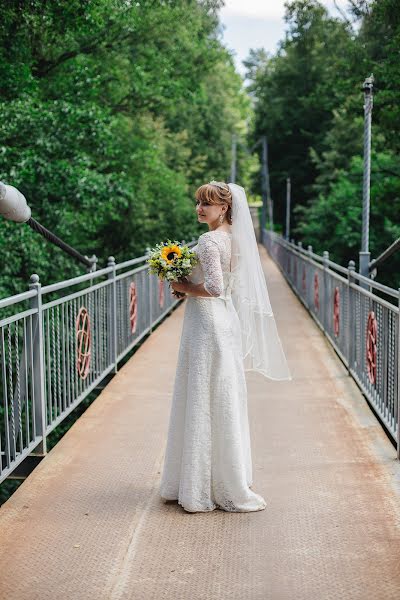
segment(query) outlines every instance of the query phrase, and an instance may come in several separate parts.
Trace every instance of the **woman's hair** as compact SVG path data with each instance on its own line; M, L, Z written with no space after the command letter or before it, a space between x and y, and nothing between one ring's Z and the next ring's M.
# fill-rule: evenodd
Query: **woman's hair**
M212 204L227 204L228 208L225 214L229 224L232 224L232 195L228 185L224 182L211 182L201 186L196 190L195 197L198 200Z

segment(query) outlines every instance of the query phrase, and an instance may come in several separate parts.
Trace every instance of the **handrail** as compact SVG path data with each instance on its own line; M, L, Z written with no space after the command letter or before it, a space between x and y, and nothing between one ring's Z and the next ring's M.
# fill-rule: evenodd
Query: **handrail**
M120 361L148 335L160 321L168 315L181 300L172 295L167 281L160 281L155 274L150 273L146 254L115 265L114 257L109 258L107 267L65 280L42 286L37 275L32 275L28 291L0 300L0 308L9 308L8 313L0 322L0 448L1 452L0 471L0 482L7 478L29 455L44 456L47 451L46 437L64 419L95 389L102 386L105 378L117 372ZM28 307L10 316L10 307L27 301ZM46 294L60 292L57 297L45 302ZM82 289L72 289L79 284L83 285ZM73 288L66 294L61 293L67 288ZM195 239L187 244L193 246Z
M355 261L350 261L347 268L331 261L327 252L322 256L284 239L274 232L263 229L262 240L272 258L277 264L291 287L329 341L347 368L386 430L397 448L397 456L400 460L400 338L400 289L394 289L355 272ZM397 300L396 305L376 295L377 290Z
M275 236L274 241L289 249L292 253L297 253L302 256L310 258L322 264L324 261L324 257L313 252L305 249L301 246L297 246L293 243L280 237L277 233L268 231L268 235ZM360 282L362 282L395 298L398 298L399 291L396 289L378 282L354 271L352 276ZM346 275L348 274L348 268L342 266L327 258L326 263L335 270Z

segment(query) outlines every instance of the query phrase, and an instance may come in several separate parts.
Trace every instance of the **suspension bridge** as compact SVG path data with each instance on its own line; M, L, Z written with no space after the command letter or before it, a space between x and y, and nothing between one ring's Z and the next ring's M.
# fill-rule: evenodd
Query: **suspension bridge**
M399 239L372 261L369 250L369 215L372 93L373 76L364 81L364 158L362 236L358 273L353 259L346 266L334 263L326 250L321 256L289 238L291 179L287 178L285 236L274 233L266 135L262 136L252 149L261 143L262 205L261 226L253 212L262 262L280 335L293 378L284 382L268 381L257 373L247 373L254 487L267 501L267 510L254 513L188 513L176 502L164 502L158 494L185 300L173 298L167 284L148 272L147 254L118 264L110 256L106 268L97 269L96 257L83 256L35 220L20 191L0 183L0 213L7 218L25 223L86 266L87 274L48 285L33 273L26 291L0 301L0 483L10 479L24 481L0 508L0 600L174 599L329 600L397 600L400 596L398 561L400 546L400 382L399 373L400 291L376 281L376 270L400 245ZM88 398L92 404L49 452L48 438ZM236 139L232 140L231 182L236 178Z

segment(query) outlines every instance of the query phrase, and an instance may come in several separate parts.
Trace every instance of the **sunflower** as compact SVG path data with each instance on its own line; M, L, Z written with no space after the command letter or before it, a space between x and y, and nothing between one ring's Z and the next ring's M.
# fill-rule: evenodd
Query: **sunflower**
M180 248L176 245L173 244L171 245L166 246L162 249L161 254L162 258L168 262L168 263L172 263L176 257L180 257L182 253Z

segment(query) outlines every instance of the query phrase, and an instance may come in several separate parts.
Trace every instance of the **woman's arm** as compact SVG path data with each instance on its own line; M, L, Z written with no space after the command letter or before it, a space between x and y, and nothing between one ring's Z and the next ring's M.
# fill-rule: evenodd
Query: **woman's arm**
M187 281L185 282L171 282L171 286L174 290L185 293L190 296L198 296L209 297L213 295L209 294L205 289L203 283L195 284L191 282Z
M217 297L221 295L223 291L223 277L220 259L220 254L218 245L207 231L199 237L198 247L197 251L204 276L204 282L196 284L189 281L175 282L171 284L174 290L180 291L192 296L213 297Z

